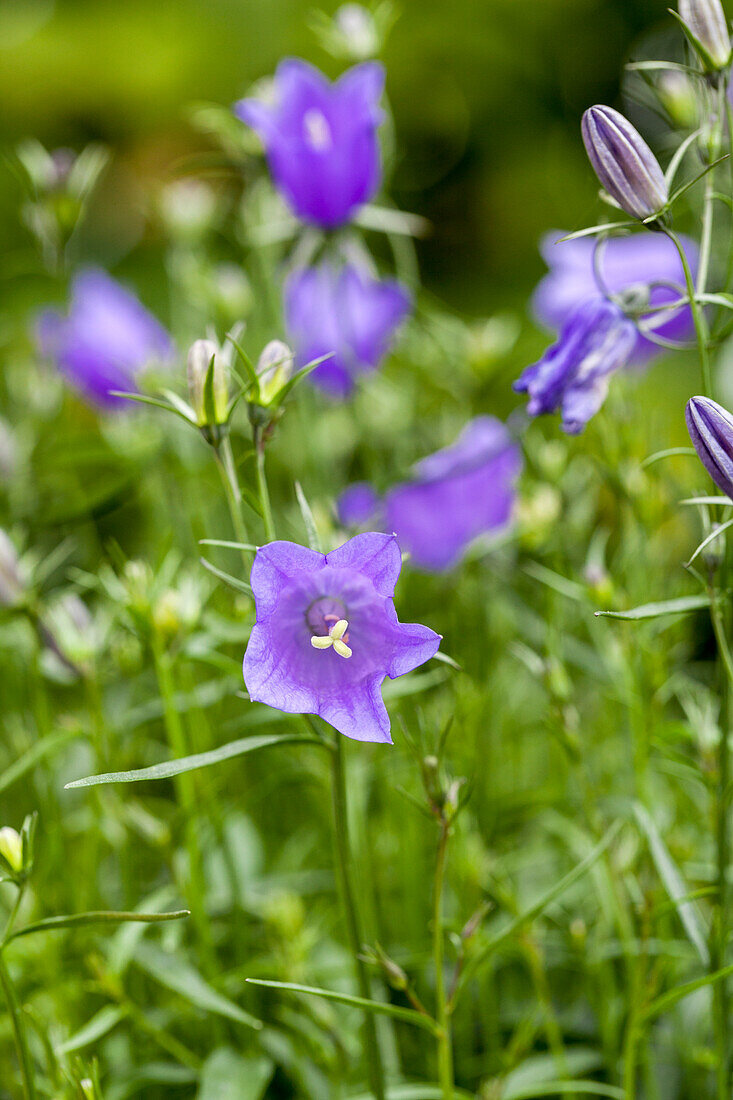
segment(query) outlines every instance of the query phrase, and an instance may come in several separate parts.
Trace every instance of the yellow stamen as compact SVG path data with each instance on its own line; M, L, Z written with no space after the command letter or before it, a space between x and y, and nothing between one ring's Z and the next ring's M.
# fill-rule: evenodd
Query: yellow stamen
M311 645L315 648L321 650L325 650L333 647L334 651L342 658L347 659L352 656L352 649L342 640L347 633L348 627L348 621L344 619L340 619L331 626L327 636L319 636L315 635L311 636Z

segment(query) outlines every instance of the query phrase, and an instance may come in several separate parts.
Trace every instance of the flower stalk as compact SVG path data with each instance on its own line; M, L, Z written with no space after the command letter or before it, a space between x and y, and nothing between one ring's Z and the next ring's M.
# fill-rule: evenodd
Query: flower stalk
M451 1019L445 986L444 963L443 906L444 881L447 850L450 833L450 821L443 817L438 845L434 877L432 930L433 934L433 958L435 977L437 1034L438 1080L441 1088L443 1100L452 1100L454 1092Z
M14 984L10 975L4 956L2 947L0 947L0 981L6 1001L11 1022L16 1050L22 1078L25 1100L36 1100L37 1096L31 1057L28 1045L27 1036L22 1016L22 1011Z

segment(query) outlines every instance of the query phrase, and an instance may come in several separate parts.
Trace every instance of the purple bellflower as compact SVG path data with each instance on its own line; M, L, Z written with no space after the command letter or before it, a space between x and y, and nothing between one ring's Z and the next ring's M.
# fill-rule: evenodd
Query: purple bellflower
M696 396L689 400L685 412L688 431L694 447L701 461L717 486L733 500L733 415L708 397Z
M622 114L610 107L597 105L585 111L582 120L582 136L590 162L602 186L620 208L633 217L642 220L661 213L668 200L668 187L658 161L643 138Z
M379 104L384 85L384 69L376 62L365 62L353 67L332 84L315 68L300 59L286 59L278 66L274 80L274 103L253 99L240 100L234 107L235 114L258 133L263 142L274 183L296 216L303 221L326 228L334 228L350 221L359 207L372 198L381 182L381 167L377 130L384 116Z
M684 284L684 274L678 253L672 242L662 234L644 233L610 238L600 246L594 267L596 243L588 238L561 241L562 231L546 234L541 244L541 253L551 271L540 281L533 298L533 311L538 321L558 333L578 306L589 299L623 293L648 287L649 306L657 307L678 299L685 292L669 284ZM692 336L694 330L689 306L669 314L669 319L653 330L666 340L684 340ZM659 352L660 348L639 331L633 357L634 363L643 363ZM682 238L694 279L697 267L697 246L690 238Z
M395 532L402 550L409 552L412 562L420 569L430 572L445 571L456 565L471 542L480 535L501 530L509 522L515 498L514 484L521 467L521 454L505 425L493 417L481 416L470 422L453 444L425 458L415 467L413 480L389 490L384 500L385 527Z
M124 399L113 397L110 391L136 391L136 375L150 363L168 361L173 355L173 345L165 329L142 305L135 296L102 271L94 269L80 273L73 281L70 307L66 316L49 308L38 317L36 334L41 353L55 362L62 375L92 403L102 408L123 405Z
M317 714L344 735L356 740L391 743L390 722L380 689L385 677L395 678L414 670L436 654L442 637L423 625L399 623L394 605L394 589L401 570L401 555L395 536L365 532L326 555L283 540L259 548L250 574L257 615L244 658L244 679L250 698L288 713Z
M561 411L563 430L570 434L579 434L605 401L611 375L629 363L637 344L637 328L616 303L606 298L592 298L576 307L564 323L559 339L538 362L527 368L513 386L516 391L529 394L528 410L530 416Z
M296 270L287 279L284 292L286 325L299 367L326 354L332 356L316 367L310 377L322 389L334 397L345 398L352 392L356 376L377 367L387 351L394 332L410 311L411 299L406 289L393 279L380 280L352 265L337 268L327 263L318 266Z

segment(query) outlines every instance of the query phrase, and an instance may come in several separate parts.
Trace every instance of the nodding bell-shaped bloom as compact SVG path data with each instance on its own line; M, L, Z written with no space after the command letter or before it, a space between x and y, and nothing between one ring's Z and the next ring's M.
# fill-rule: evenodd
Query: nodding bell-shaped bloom
M589 159L602 186L620 208L633 217L643 220L661 213L668 200L668 187L658 161L643 138L622 114L610 107L597 105L585 111L582 120L582 136Z
M187 356L187 372L190 403L199 427L211 427L226 423L228 416L229 390L227 365L224 361L224 354L214 341L207 339L198 339L192 345ZM211 407L207 408L206 389L206 380L213 359L213 369Z
M453 444L425 458L414 468L414 479L387 492L384 502L385 528L396 533L402 550L408 552L413 563L425 572L444 571L456 565L471 542L480 535L499 532L509 523L515 499L515 482L522 465L520 450L502 421L489 416L481 416L470 422Z
M637 343L637 330L635 325L612 300L601 298L585 301L570 314L562 329L559 339L538 362L527 368L514 385L515 390L529 395L527 410L530 416L561 411L563 430L570 434L578 434L602 405L607 393L611 374L628 364Z
M395 536L365 532L325 555L290 542L277 541L259 548L250 574L257 615L244 658L244 679L250 698L287 713L318 714L339 732L355 740L391 743L390 722L379 688L386 677L395 678L414 670L436 654L442 638L424 625L399 623L394 605L394 589L401 570L401 555Z
M316 367L310 377L315 384L333 397L344 398L351 394L357 375L376 368L387 352L394 332L411 310L411 299L408 291L395 280L374 278L367 272L350 264L339 268L327 263L294 271L287 280L284 292L286 328L295 350L298 368L323 356L331 356Z
M379 104L384 85L384 69L377 62L365 62L352 68L333 84L314 67L299 59L286 59L279 64L274 79L274 102L246 98L233 106L235 114L258 133L263 142L274 183L295 215L303 221L326 228L334 228L351 220L358 208L373 197L381 181L381 166L377 130L384 116Z
M599 245L588 237L560 241L564 233L555 231L546 235L541 244L541 253L550 270L537 287L532 300L533 313L543 326L559 333L571 315L582 302L608 295L621 295L638 288L646 288L650 307L658 307L678 299L681 293L673 284L684 284L684 274L679 256L673 243L663 234L644 232L610 238ZM669 340L687 340L694 332L689 306L668 314L656 315L670 318L655 328L654 333ZM643 363L661 352L659 347L639 332L632 362ZM694 278L697 270L698 250L693 239L681 238Z
M113 396L111 391L131 392L136 390L136 376L149 364L169 361L174 353L172 343L164 328L142 305L134 295L101 270L88 270L78 275L73 282L70 308L66 316L54 310L45 310L37 321L37 340L42 354L55 362L62 375L92 403L104 409L123 404L124 400Z
M731 37L727 19L720 0L679 0L678 8L679 16L685 25L706 68L715 71L726 68L731 60Z
M733 500L733 415L711 399L696 395L688 401L685 413L688 431L696 452L715 484Z

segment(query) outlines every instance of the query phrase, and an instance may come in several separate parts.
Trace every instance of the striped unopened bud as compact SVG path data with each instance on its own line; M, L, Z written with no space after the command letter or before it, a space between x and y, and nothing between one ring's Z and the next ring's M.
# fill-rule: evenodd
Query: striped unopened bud
M731 37L725 14L720 0L679 0L678 12L706 68L716 71L726 68L731 60Z
M689 400L685 412L688 431L694 447L701 461L717 486L733 500L733 416L714 401L706 397L696 396Z
M588 156L602 186L620 208L633 217L644 220L662 212L668 200L668 187L658 161L642 137L623 115L608 106L596 105L585 111L582 121L582 135Z

